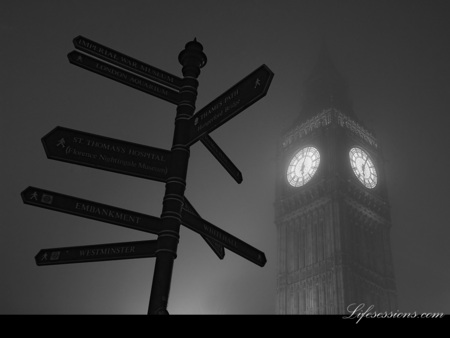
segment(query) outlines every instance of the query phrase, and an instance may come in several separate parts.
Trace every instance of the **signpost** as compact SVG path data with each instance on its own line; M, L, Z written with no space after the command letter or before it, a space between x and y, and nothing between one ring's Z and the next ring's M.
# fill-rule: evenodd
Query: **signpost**
M157 241L155 240L149 240L147 241L143 241L127 242L106 244L83 246L65 247L61 248L41 249L35 257L36 264L39 266L65 264L74 263L97 262L102 261L130 259L156 257Z
M256 264L262 267L267 261L264 253L255 248L232 235L226 232L203 219L194 215L183 209L182 218L182 224L188 228L204 236L210 237L221 244L228 249Z
M170 152L165 150L110 138L62 127L56 127L41 139L47 156L50 159L91 167L157 181L165 182L167 175L170 156Z
M267 66L263 65L249 75L196 113L190 120L190 139L187 145L191 145L197 141L203 136L210 133L229 120L266 95L274 74L271 71Z
M136 230L154 234L158 234L164 229L160 218L92 201L34 187L27 187L21 194L23 202L26 204L61 212L77 216L95 220L120 226ZM225 254L223 246L209 236L205 236L202 231L194 230L203 237L207 243L220 259L223 259ZM195 216L200 217L191 204L185 199L184 209Z
M96 57L138 74L151 80L172 88L178 90L182 87L182 79L178 77L126 55L86 38L82 36L79 36L72 40L75 48Z
M158 234L164 229L161 221L159 218L99 203L58 193L33 187L27 187L21 194L23 202L26 204L48 209L78 216L112 224L132 229L154 234Z
M176 104L179 102L180 98L178 92L145 79L114 66L75 51L68 54L68 58L71 63L121 83L170 102Z
M222 165L227 171L235 180L237 183L241 183L243 179L242 174L239 169L235 166L227 156L219 147L213 140L209 135L206 135L201 138L201 141L205 146Z
M105 46L86 38L82 36L78 36L73 41L75 48L96 57L135 73L146 78L177 90L181 89L182 83L182 79L178 77L138 60ZM200 140L238 183L242 183L242 174L221 150L215 142L211 139L209 135L206 135ZM130 75L114 69L115 75L129 77ZM87 68L98 73L98 69L102 64L98 66ZM176 93L171 93L176 101ZM147 85L144 91L147 92L149 85ZM111 70L110 74L109 78L114 70ZM76 57L69 57L70 60ZM79 56L77 53L73 56ZM101 75L105 75L103 71ZM83 67L80 63L78 65ZM136 83L139 81L132 81Z
M207 243L220 259L223 259L225 255L225 251L223 245L222 245L218 242L204 235L201 235L203 238ZM183 210L192 214L195 216L200 217L200 216L189 201L188 201L186 197L184 199L184 203Z
M100 221L158 235L157 240L45 249L41 250L35 257L37 266L149 257L156 257L148 314L168 314L167 306L174 262L177 255L180 225L184 225L202 236L220 259L224 258L226 248L261 267L267 263L264 253L203 219L184 196L190 151L190 146L200 140L238 183L242 183L242 174L208 134L266 95L274 74L264 64L194 115L200 69L205 65L207 60L202 45L195 40L186 44L178 59L182 67L183 78L178 77L81 36L77 36L73 41L75 48L92 56L75 51L68 54L70 63L94 72L177 105L172 147L170 151L155 148L61 127L57 127L42 138L47 158L166 183L162 212L159 218L30 186L21 193L23 203Z

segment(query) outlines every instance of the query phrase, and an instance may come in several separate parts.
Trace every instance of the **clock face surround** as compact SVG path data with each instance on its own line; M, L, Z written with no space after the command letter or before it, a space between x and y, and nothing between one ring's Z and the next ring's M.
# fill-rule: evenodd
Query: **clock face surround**
M378 177L376 169L370 157L365 151L360 148L355 147L350 150L349 155L350 159L350 163L354 173L361 183L367 188L372 189L377 185L377 179Z
M307 146L299 150L290 161L287 172L287 179L290 185L294 187L300 187L304 185L309 182L316 172L319 166L320 162L320 153L316 148L311 146Z

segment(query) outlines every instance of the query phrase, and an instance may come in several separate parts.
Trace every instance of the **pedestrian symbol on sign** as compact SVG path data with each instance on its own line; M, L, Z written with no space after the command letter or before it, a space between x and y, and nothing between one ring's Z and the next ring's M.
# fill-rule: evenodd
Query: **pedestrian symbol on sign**
M65 147L65 140L66 139L62 138L58 141L57 146L57 147L62 146L64 149Z

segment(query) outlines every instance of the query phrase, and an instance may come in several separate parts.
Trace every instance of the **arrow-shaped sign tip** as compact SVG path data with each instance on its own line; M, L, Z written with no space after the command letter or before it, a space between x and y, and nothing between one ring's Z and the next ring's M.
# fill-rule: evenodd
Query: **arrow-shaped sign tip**
M75 64L76 64L83 61L83 54L81 54L76 51L73 51L67 54L67 56L68 58L70 63Z
M43 251L44 250L40 250L36 255L34 258L35 260L36 265L39 266L43 264L39 263L42 261Z
M64 128L60 126L57 126L41 138L41 142L43 146L47 158L50 158L51 153L48 147L48 140L53 134L57 133L60 129L64 129ZM57 149L58 148L62 147L63 149L65 146L65 141L62 137L56 144Z
M240 172L236 173L236 177L235 179L238 184L241 184L243 181L243 177L241 172L239 171Z
M266 69L270 74L271 78L272 76L273 78L274 74L270 68L265 64L263 64L262 67Z
M259 266L260 265L261 267L265 266L266 262L267 264L267 260L264 253L261 254L261 256L260 254L258 258L260 262Z
M24 203L29 200L35 196L37 197L37 193L33 195L33 188L30 186L21 192L21 196L22 200Z
M76 46L78 41L78 40L83 39L83 36L79 35L72 40L74 45Z
M76 53L75 51L71 51L71 52L67 54L67 56L70 62L71 60L72 62L73 57L74 59L74 54L76 54Z

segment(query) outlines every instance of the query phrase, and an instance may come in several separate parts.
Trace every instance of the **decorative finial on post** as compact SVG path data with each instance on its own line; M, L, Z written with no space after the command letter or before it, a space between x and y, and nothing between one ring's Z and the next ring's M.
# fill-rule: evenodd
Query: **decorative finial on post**
M195 62L199 68L201 68L206 65L207 59L206 55L203 52L203 48L202 44L197 41L195 37L194 40L187 43L184 50L180 52L178 59L180 63L184 66L190 62L190 61L187 60L191 60Z

